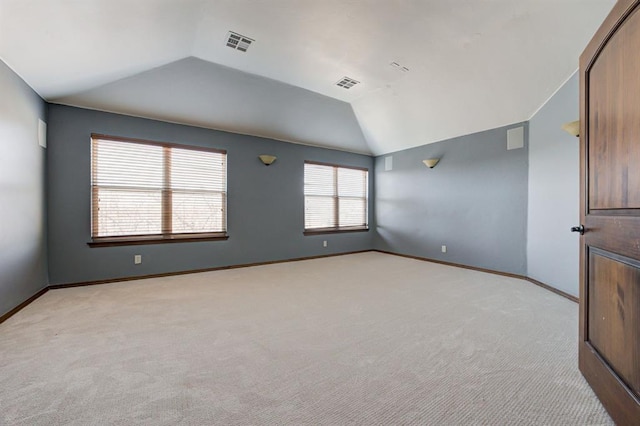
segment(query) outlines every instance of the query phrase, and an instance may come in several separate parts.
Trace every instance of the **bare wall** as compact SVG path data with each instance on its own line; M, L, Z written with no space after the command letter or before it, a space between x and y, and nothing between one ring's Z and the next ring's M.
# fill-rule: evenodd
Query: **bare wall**
M563 123L577 120L579 116L579 98L578 73L575 73L537 113L530 121L529 175L528 228L527 252L529 277L536 279L574 296L578 296L579 256L579 236L568 231L579 222L579 140L560 129Z
M527 123L520 123L376 157L375 204L377 231L375 246L378 249L522 275L526 273L527 187ZM525 148L507 150L507 129L524 125ZM429 170L421 161L433 157L441 159L435 168ZM392 157L393 169L385 172L385 157ZM441 245L447 245L447 253L441 251Z
M45 209L45 165L46 149L39 146L38 139L38 119L45 120L46 107L44 101L18 76L0 60L0 153L0 237L0 315L4 314L47 286L46 224Z
M49 169L49 259L51 284L61 284L252 263L371 249L374 231L359 233L303 236L304 217L303 173L305 159L373 169L373 157L267 139L59 105L49 105L50 130L48 163ZM87 244L90 240L90 133L96 133L225 149L228 153L228 240L130 246L90 248ZM260 154L274 154L279 158L272 166L266 167L257 159ZM373 207L373 172L370 172L370 211ZM133 265L133 254L142 254L142 265ZM322 246L322 240L328 240L328 248Z

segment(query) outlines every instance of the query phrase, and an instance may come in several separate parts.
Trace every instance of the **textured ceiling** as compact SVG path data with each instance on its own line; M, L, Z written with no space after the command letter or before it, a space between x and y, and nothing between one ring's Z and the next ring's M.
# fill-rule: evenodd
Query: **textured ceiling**
M525 120L576 70L579 54L613 5L612 0L183 0L0 0L0 57L48 101L172 121L376 155ZM255 39L246 54L226 47L224 42L229 29ZM334 85L344 75L362 82L348 91ZM394 61L410 69L405 73L389 65Z

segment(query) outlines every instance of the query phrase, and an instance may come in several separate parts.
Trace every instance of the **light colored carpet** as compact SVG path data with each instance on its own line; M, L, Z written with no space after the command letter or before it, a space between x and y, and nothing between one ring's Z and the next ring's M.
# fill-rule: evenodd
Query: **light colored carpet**
M168 425L414 425L595 425L612 423L577 369L577 304L522 280L518 280L373 252L282 264L51 291L0 326L0 423L7 425L130 425L135 424Z

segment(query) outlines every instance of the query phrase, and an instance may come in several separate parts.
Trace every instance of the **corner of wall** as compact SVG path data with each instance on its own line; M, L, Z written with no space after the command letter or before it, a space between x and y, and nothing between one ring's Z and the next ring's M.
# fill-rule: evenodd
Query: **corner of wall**
M3 154L0 158L0 168L3 184L0 188L0 219L3 224L3 237L0 241L0 316L31 297L48 285L47 267L46 218L46 149L40 146L38 136L39 120L46 120L46 109L45 102L14 72L4 62L0 61L0 116L4 117L0 123L0 142L3 148Z
M578 239L568 231L579 219L579 140L563 131L560 126L564 123L576 120L579 115L579 102L578 73L573 73L532 117L529 122L528 202L527 211L527 276L574 296L578 296L579 254Z

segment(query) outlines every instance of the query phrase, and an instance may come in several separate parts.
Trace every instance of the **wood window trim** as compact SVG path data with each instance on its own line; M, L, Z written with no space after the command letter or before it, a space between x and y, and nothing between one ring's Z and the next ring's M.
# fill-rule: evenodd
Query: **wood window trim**
M201 234L177 234L155 235L126 236L118 237L98 237L87 243L90 248L135 245L146 245L172 243L194 242L213 241L228 240L229 236L225 233L203 233Z
M369 169L365 167L351 166L347 166L339 164L330 163L313 161L309 160L305 160L304 163L307 164L325 166L338 168L349 169L357 170L369 172Z
M92 185L91 207L92 223L91 231L92 239L86 244L90 247L104 247L134 245L143 245L173 243L228 240L227 230L220 232L182 233L172 233L168 232L171 226L169 222L170 216L163 213L161 226L162 234L113 236L105 237L93 237L98 231L98 210L92 207L98 203L97 194ZM169 151L173 148L185 150L207 152L227 155L227 151L220 149L141 139L108 135L96 133L91 133L91 140L105 140L163 147L163 161L171 167L171 155ZM168 197L167 182L170 174L164 173L164 178L162 194L162 212L171 211L172 205L172 193ZM97 160L97 145L92 143L92 150L91 154L92 162ZM92 164L92 182L94 182L97 168ZM226 198L228 193L224 192L224 198Z
M171 215L166 212L172 212L172 203L173 191L169 189L170 187L172 162L171 164L171 148L167 146L163 146L163 188L161 191L161 203L162 207L161 228L163 235L171 235L172 219Z
M136 143L141 144L174 148L186 149L198 151L212 152L214 153L227 154L227 150L205 147L173 143L156 141L134 138L114 136L103 134L91 133L91 139L103 139L112 141Z
M95 206L97 206L99 202L98 192L97 192L92 183L91 188L91 203L90 207L91 211L91 236L98 234L99 212ZM98 159L97 152L97 145L92 142L91 144L91 183L95 182L97 175L97 168L95 163ZM94 136L92 134L92 141Z
M340 207L339 187L338 178L338 167L333 165L333 182L334 186L333 190L335 195L333 196L334 201L334 210L333 214L334 218L333 219L335 224L339 225ZM338 225L336 228L337 229L341 228Z
M338 217L340 210L340 198L338 195L338 168L356 170L365 172L367 176L366 182L369 183L369 168L365 167L351 166L347 166L339 164L314 161L312 160L305 160L304 164L324 166L333 168L334 178L334 191L335 195L333 197L335 201L334 219L337 224L339 221ZM367 223L363 226L352 226L323 228L305 228L303 231L303 235L307 236L329 234L364 232L369 232L368 217L369 206L366 204ZM368 192L368 188L366 188L367 195L365 199L365 203L369 203Z
M353 227L331 228L324 228L308 229L304 230L303 235L308 236L317 235L334 234L345 233L366 232L370 231L368 226L366 227Z

